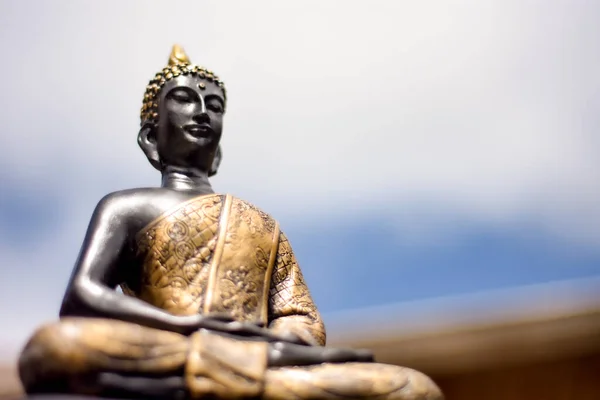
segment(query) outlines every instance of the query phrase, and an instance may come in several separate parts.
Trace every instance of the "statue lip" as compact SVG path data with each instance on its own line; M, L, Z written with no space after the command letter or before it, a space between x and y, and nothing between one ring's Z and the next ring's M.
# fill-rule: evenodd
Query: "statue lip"
M191 124L184 126L184 130L194 137L199 138L207 138L211 136L214 132L211 126L207 122L202 124Z

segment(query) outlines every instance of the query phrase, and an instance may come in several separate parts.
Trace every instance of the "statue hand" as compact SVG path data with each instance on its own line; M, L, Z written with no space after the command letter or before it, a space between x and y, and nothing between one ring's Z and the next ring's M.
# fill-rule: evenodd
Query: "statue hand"
M264 327L264 323L261 322L234 321L227 323L226 332L231 334L243 336L249 336L261 338L267 341L277 341L278 339L273 333Z
M210 314L206 315L198 314L179 317L178 332L183 334L188 335L200 329L206 329L238 336L252 337L261 339L270 342L282 342L303 345L312 345L312 343L308 343L297 335L291 332L276 333L264 327L264 323L258 321L256 322L238 321L229 315L225 314Z
M258 337L269 342L279 342L288 343L306 346L316 346L317 342L309 342L298 335L290 331L279 332L275 332L264 327L264 323L260 322L243 322L235 321L228 324L228 332L233 334Z
M219 314L218 313L206 315L198 314L183 316L178 316L177 331L182 334L188 335L200 329L206 329L223 332L227 332L228 324L232 323L236 320L232 316L225 314Z
M268 342L284 342L304 345L308 344L298 336L289 331L282 334L274 332L266 328L264 323L260 321L248 322L250 321L238 321L229 316L225 315L210 314L202 317L197 329L202 328L225 333L237 336L249 337L261 339Z

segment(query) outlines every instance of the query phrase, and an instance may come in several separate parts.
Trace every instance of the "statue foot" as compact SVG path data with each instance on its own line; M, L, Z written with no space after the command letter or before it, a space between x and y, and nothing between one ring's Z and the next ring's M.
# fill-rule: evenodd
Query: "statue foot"
M420 372L407 368L390 365L374 363L347 363L343 364L325 364L309 367L287 367L268 370L266 374L266 383L263 398L267 400L301 399L305 400L314 399L328 400L339 399L348 399L407 400L443 400L443 395L440 390L430 378Z

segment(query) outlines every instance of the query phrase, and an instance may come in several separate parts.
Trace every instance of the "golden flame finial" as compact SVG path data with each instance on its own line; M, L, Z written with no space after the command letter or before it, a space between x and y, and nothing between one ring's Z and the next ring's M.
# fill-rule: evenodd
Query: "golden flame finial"
M173 46L171 54L169 58L169 66L172 66L180 64L190 64L190 61L187 55L184 50L180 45L177 44L173 45Z

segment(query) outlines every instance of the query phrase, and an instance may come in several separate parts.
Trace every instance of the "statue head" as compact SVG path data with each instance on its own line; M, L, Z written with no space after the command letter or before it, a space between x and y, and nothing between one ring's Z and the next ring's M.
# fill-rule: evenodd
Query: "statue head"
M146 89L141 115L141 127L138 137L138 143L154 167L162 171L165 166L196 169L207 172L209 176L216 174L221 158L220 142L226 103L226 93L224 85L214 73L202 67L192 64L180 46L174 45L168 65L152 79Z

